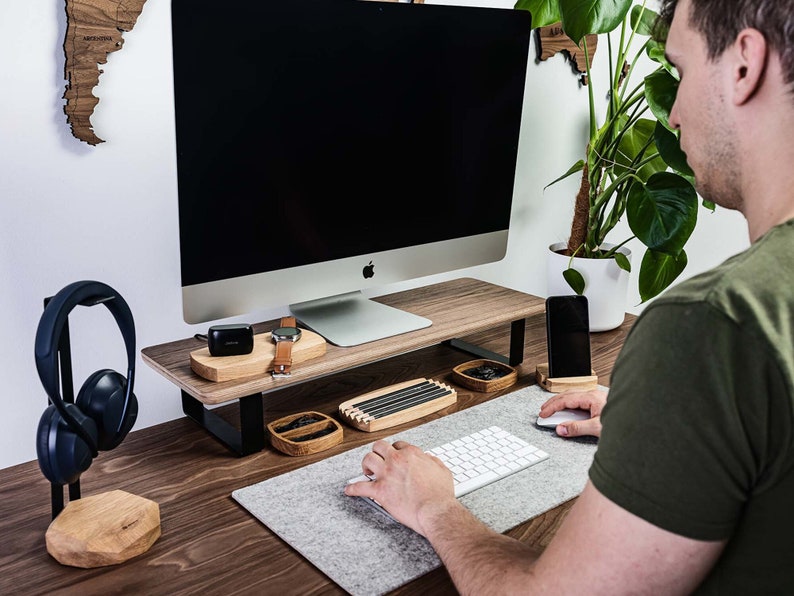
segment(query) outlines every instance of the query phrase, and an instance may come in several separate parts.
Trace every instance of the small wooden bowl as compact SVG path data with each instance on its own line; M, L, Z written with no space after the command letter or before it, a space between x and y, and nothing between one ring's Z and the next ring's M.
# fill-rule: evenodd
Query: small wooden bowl
M285 454L292 456L306 455L322 451L340 443L343 439L343 430L340 424L332 418L319 412L310 411L291 415L277 420L267 425L272 446ZM301 426L287 430L277 430L295 422L302 417L306 417L307 422ZM315 438L307 438L316 433L322 434Z
M465 362L453 368L453 379L458 383L470 389L480 392L490 392L500 390L513 385L517 380L518 374L516 369L511 366L497 361L484 359ZM496 378L488 380L478 378L466 373L481 366L488 366L504 374Z

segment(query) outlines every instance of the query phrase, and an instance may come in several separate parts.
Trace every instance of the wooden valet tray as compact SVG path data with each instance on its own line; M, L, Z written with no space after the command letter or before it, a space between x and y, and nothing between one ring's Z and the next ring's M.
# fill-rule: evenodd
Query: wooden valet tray
M285 454L292 456L306 455L322 451L338 444L343 440L343 430L341 425L334 419L324 414L313 411L308 411L286 416L268 424L267 428L272 446ZM320 435L313 438L312 435ZM293 426L294 428L283 428Z
M517 370L511 366L497 361L484 359L465 362L455 367L452 372L454 381L470 389L480 392L490 392L506 388L512 385L516 382L518 377ZM490 380L482 379L467 374L466 371L480 367L481 366L487 366L504 373L504 375Z
M272 363L275 356L275 345L271 338L271 332L254 335L254 344L253 351L249 354L244 355L215 357L210 355L208 347L201 348L190 353L190 364L193 371L200 376L210 381L217 382L232 380L257 375L264 375L272 371ZM324 355L327 347L325 339L315 332L305 329L301 329L301 339L294 343L292 350L293 366L307 360Z

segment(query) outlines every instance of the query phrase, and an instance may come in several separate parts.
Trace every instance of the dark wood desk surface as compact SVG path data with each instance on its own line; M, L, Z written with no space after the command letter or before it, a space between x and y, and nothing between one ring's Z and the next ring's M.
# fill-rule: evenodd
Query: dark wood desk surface
M50 489L35 461L0 470L0 594L171 594L340 594L345 592L230 498L232 490L264 480L394 433L394 427L370 434L345 426L345 442L323 453L292 458L270 449L238 458L187 417L132 432L116 450L101 453L81 479L83 497L118 489L156 501L160 507L162 534L147 553L120 565L90 570L61 566L46 552L45 533L51 520ZM298 411L313 410L335 415L339 403L374 388L420 376L451 383L451 368L474 357L467 353L439 344L294 386L267 395L264 423ZM454 411L462 410L534 383L534 367L545 360L545 322L542 312L526 319L525 350L517 384L503 391L487 394L473 392L457 386L458 402L447 409L397 428L407 428ZM619 329L592 335L593 366L602 384L608 385L611 368L634 318L630 314ZM543 549L571 507L571 501L510 530L507 534ZM394 594L456 594L453 585L442 567L397 590ZM461 339L500 353L507 353L511 324L505 323ZM231 423L240 417L237 402L213 410ZM177 387L164 391L163 399L180 399Z

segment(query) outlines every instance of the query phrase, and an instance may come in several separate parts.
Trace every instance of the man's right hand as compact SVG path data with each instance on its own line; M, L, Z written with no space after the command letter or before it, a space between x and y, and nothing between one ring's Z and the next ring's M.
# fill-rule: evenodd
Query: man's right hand
M539 416L546 418L563 409L580 409L590 411L591 418L581 421L575 421L563 422L556 427L557 434L564 437L591 436L599 437L601 430L600 414L607 400L607 392L599 389L591 390L584 390L570 389L554 396L545 402L540 409Z

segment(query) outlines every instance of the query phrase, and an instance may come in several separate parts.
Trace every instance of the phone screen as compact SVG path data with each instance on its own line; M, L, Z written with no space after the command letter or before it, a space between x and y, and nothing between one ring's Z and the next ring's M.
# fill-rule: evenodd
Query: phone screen
M546 316L549 377L555 378L591 375L591 362L588 302L586 296L573 295L569 296L552 296L546 299Z

